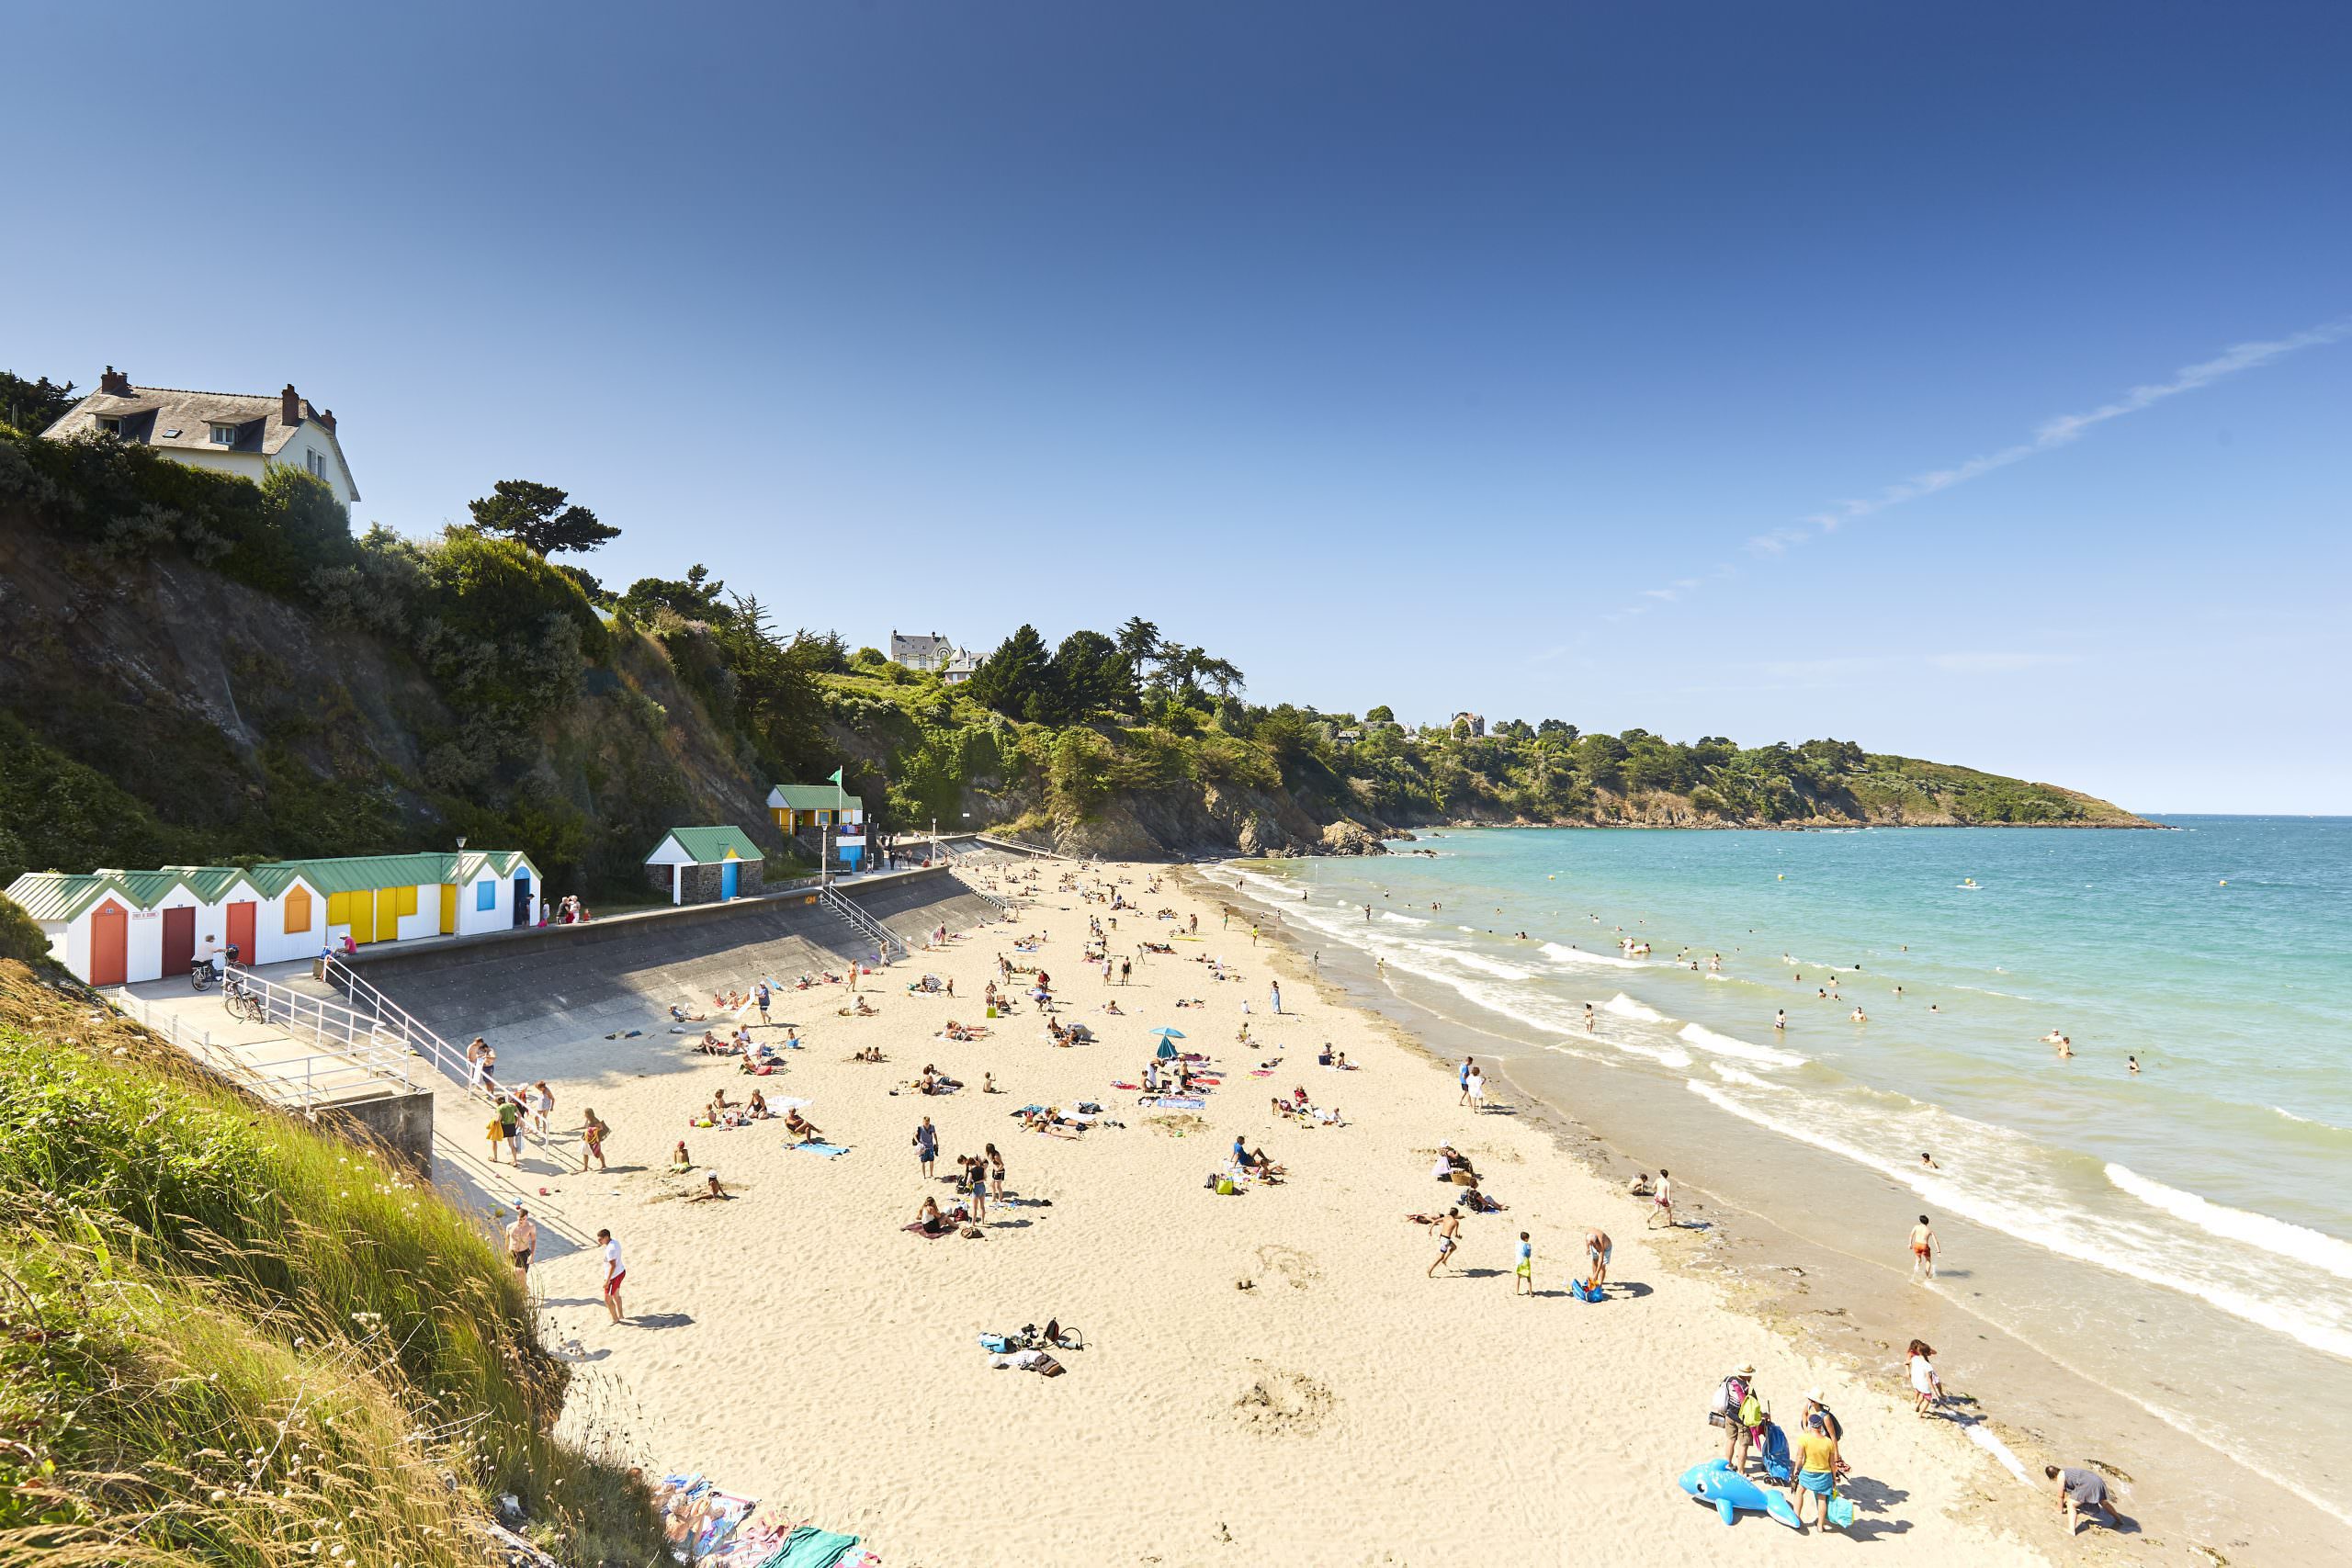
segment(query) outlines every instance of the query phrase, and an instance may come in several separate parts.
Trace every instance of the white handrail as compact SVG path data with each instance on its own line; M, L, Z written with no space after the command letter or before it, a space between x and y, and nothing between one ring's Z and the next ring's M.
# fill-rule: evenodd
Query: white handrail
M322 956L322 974L330 984L340 982L355 1002L363 1002L375 1010L377 1018L387 1024L402 1047L456 1078L467 1095L492 1104L498 1098L475 1081L472 1060L343 961L330 953ZM552 1134L537 1129L531 1116L526 1113L521 1130L546 1153L553 1149Z
M903 942L854 903L830 886L820 888L820 896L831 908L877 945L877 958L886 966L896 957L909 956L909 950Z

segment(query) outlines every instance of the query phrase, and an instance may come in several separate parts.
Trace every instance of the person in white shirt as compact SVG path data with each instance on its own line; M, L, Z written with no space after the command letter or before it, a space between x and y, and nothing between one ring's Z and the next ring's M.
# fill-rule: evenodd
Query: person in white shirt
M1465 1086L1471 1106L1476 1111L1483 1111L1485 1105L1486 1082L1482 1070L1474 1066L1470 1070Z
M597 1238L602 1247L605 1272L603 1289L603 1298L612 1321L617 1325L625 1319L621 1292L626 1274L620 1246L607 1228L597 1231Z
M1942 1396L1939 1378L1932 1363L1933 1348L1916 1337L1909 1345L1908 1370L1910 1382L1915 1391L1915 1414L1925 1417L1940 1403Z

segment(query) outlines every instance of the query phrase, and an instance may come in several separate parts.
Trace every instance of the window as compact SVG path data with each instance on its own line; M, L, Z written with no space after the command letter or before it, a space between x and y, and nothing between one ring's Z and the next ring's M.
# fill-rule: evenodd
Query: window
M497 883L493 880L485 879L476 885L477 911L493 911L496 904Z
M209 440L213 446L232 446L237 438L237 427L232 423L212 423L209 427Z
M322 454L313 448L306 449L305 457L307 468L314 476L322 479L326 478L326 467Z
M97 427L104 433L119 436L121 433L121 419L113 417L102 417L97 420Z
M307 934L311 928L312 915L311 896L307 889L296 885L288 891L283 905L283 927L285 934L291 936Z

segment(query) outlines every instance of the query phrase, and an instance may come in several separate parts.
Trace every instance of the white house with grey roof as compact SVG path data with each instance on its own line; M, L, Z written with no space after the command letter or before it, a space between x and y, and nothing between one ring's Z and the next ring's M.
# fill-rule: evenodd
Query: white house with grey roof
M937 634L900 634L894 629L890 635L889 660L905 667L937 672L947 684L957 684L969 679L979 662L976 655Z
M248 395L135 386L110 365L102 375L98 390L85 397L41 434L56 441L96 432L150 447L178 462L238 474L259 483L275 465L300 468L324 481L337 501L348 509L361 498L339 444L334 411L316 409L288 383L277 395Z

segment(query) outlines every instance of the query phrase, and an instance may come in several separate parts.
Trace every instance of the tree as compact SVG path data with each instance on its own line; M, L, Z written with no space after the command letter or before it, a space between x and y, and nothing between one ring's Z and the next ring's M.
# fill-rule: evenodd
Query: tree
M1385 704L1373 706L1364 716L1366 723L1395 723L1394 710Z
M542 557L555 553L586 553L619 536L620 529L602 524L592 511L581 505L567 505L568 494L561 489L531 481L505 480L495 483L492 495L468 503L477 527L510 536Z
M1137 671L1156 654L1160 643L1159 629L1156 624L1138 616L1132 616L1119 627L1115 635L1117 647Z
M723 581L711 578L707 567L698 562L691 567L684 580L640 579L634 582L617 603L635 620L650 623L659 610L667 609L684 620L723 625L734 613L720 596L727 592Z
M1066 722L1082 722L1102 712L1125 713L1136 710L1137 694L1132 665L1117 643L1099 633L1080 629L1063 639L1051 660L1047 682L1055 700L1056 716Z
M1034 704L1049 703L1054 697L1049 678L1050 659L1043 640L1034 626L1024 623L978 667L967 686L973 697L992 709L1017 717L1027 717Z
M28 434L38 434L70 410L77 400L73 383L54 384L45 377L29 381L11 372L0 372L0 420Z

